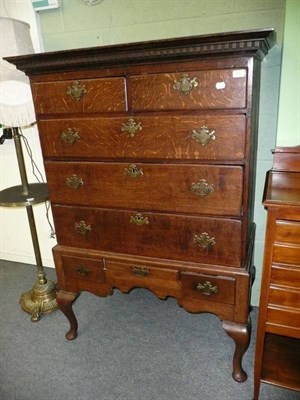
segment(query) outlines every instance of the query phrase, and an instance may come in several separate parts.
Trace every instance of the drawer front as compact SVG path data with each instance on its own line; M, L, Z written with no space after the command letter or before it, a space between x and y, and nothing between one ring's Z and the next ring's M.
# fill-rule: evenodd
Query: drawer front
M276 244L274 245L273 254L273 262L276 263L289 264L300 265L300 246L295 246L284 244Z
M300 311L295 309L277 307L273 305L268 305L266 320L268 325L285 326L293 329L298 332L298 337L300 340Z
M283 308L291 308L296 309L300 311L300 290L296 289L275 286L271 285L269 293L269 304L276 305Z
M177 260L182 260L235 267L240 267L241 227L241 221L222 218L205 218L167 214L141 213L133 211L124 211L69 207L53 205L53 213L58 243L63 245L121 253Z
M149 117L139 116L131 118L94 118L43 120L39 120L39 129L44 158L62 157L67 158L77 157L105 159L117 158L170 159L197 160L243 160L245 156L245 133L246 123L244 115L214 115L200 116L187 115L185 116L167 116Z
M178 271L176 270L163 268L146 264L121 262L110 260L106 260L105 265L105 273L107 282L113 287L117 287L124 291L128 291L135 287L143 287L163 295L163 297L170 295L176 296L180 290L180 283L178 279Z
M287 243L298 244L300 245L300 222L296 222L280 220L276 220L275 236L275 241L283 243ZM299 260L299 265L300 263L300 258Z
M274 266L273 264L271 271L271 284L288 287L298 288L300 292L300 264L299 267L295 267L291 266L292 267Z
M203 214L240 216L241 210L243 171L242 167L202 165L180 165L170 164L164 165L152 164L102 163L75 163L49 162L45 165L51 201L55 203L88 205L103 207L113 207L138 209L142 210L149 209L164 211L189 212Z
M126 111L125 82L125 78L113 78L107 79L85 79L78 81L64 81L44 83L35 83L32 87L34 102L37 114L85 113L102 112L119 112Z
M181 274L182 286L182 296L186 298L191 298L208 301L231 304L234 304L235 298L235 279L230 277L209 275L203 274L183 273Z
M74 290L89 290L93 286L105 282L104 268L102 260L98 260L89 258L80 257L65 255L61 256L63 272L66 278L65 280L66 284L66 289L71 291Z
M176 73L154 74L135 76L129 77L129 84L132 106L132 111L139 111L178 110L201 109L227 109L242 108L246 107L246 90L247 76L246 69L220 69L217 70L189 71L185 73Z

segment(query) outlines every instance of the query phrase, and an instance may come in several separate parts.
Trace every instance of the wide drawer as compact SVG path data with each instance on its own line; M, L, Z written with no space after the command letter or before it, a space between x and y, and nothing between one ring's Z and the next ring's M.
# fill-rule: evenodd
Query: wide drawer
M102 112L119 112L126 111L125 78L84 79L77 81L70 80L44 83L33 83L32 89L35 107L37 114L85 113Z
M230 304L234 304L235 298L235 279L230 277L214 275L199 274L189 273L181 273L182 289L182 296L185 298L191 298L201 300L224 303Z
M65 277L66 290L74 291L87 290L91 289L97 284L105 282L104 268L103 261L99 259L96 259L81 257L65 255L61 255L62 267L63 273Z
M106 260L105 265L105 273L107 282L113 287L117 287L126 292L135 287L147 288L153 291L161 297L172 296L177 296L180 291L180 283L178 279L178 271L174 269L167 269L162 267L149 265L149 264L132 263L120 262L112 260Z
M217 69L215 70L189 71L185 73L173 73L153 74L134 76L129 77L129 83L132 111L138 111L178 110L199 109L225 109L246 108L247 79L247 69Z
M205 218L170 214L142 213L131 211L124 211L53 205L52 208L58 243L62 245L120 253L170 259L240 267L241 261L241 221L223 218Z
M51 201L55 203L88 205L92 206L128 208L142 210L149 209L161 211L189 212L202 214L239 216L241 212L243 177L243 168L238 166L226 166L179 164L164 164L166 165L140 163L138 164L120 163L46 162L45 165Z
M245 133L246 123L244 115L211 115L201 116L188 115L184 116L164 116L150 117L140 116L132 118L94 118L43 120L39 120L39 129L44 158L54 158L58 157L71 158L81 157L106 159L115 158L169 159L200 160L243 160L245 156Z

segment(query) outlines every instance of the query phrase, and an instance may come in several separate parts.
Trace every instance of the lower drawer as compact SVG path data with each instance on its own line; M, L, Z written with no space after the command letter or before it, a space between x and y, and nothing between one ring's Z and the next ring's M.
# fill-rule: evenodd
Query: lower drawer
M240 267L241 261L241 221L227 218L209 218L157 213L100 209L84 207L77 207L53 205L52 208L58 242L60 245L113 252L119 253L161 258L235 267Z
M103 262L100 258L99 260L95 259L80 257L65 255L61 255L62 268L63 272L65 278L66 290L72 291L91 290L92 288L100 283L104 283L105 279Z
M235 279L230 277L201 274L190 273L186 272L181 274L182 288L182 296L185 298L190 298L221 303L234 304L235 300Z
M275 326L276 328L281 327L288 327L289 333L293 332L292 336L300 339L300 311L295 309L280 307L273 304L268 305L267 313L266 317L267 325L271 326ZM269 327L269 331L273 330Z
M269 304L277 305L284 308L289 308L296 309L300 311L300 290L299 290L295 288L290 288L278 286L271 285L270 287L269 294Z
M274 245L273 254L273 262L276 263L288 264L299 265L300 255L300 246L298 245L287 244L279 243L281 244L277 243Z
M146 288L152 291L158 295L158 297L177 296L180 290L180 284L178 278L178 271L174 269L167 269L162 267L145 264L115 261L111 260L105 260L105 270L106 280L112 287L116 287L125 292L127 292L135 287Z

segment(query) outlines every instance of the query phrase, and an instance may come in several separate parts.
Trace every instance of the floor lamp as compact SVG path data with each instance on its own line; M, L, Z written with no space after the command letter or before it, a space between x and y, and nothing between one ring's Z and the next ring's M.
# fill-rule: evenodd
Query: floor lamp
M21 181L21 185L14 186L0 191L0 206L7 207L22 207L26 208L37 268L37 279L32 289L21 295L20 302L22 309L31 315L31 321L38 321L43 314L51 312L57 309L56 296L57 288L55 283L47 279L43 266L41 256L32 205L48 201L47 183L28 183L21 141L21 128L30 126L35 123L35 116L30 87L28 79L23 73L15 69L16 68L2 59L6 56L29 54L34 52L30 36L29 25L25 22L14 19L0 17L0 29L1 33L0 54L0 123L4 128L0 140L0 144L4 143L6 139L13 139L15 147Z

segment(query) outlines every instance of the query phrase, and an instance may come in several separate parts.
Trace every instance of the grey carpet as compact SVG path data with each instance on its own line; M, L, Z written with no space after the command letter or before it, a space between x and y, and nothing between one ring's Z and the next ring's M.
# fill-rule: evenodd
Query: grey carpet
M253 391L253 361L255 334L253 334L251 344L244 358L244 367L250 378L243 384L236 383L231 377L231 365L234 346L232 341L223 330L219 320L211 314L189 314L179 307L174 299L162 301L146 290L137 289L126 295L116 290L112 297L102 298L83 292L74 306L79 323L79 334L76 340L69 342L63 336L69 325L63 314L58 311L43 316L39 322L31 323L29 315L23 312L18 303L21 294L33 286L36 270L34 266L2 260L0 264L0 315L1 319L0 338L0 400L155 400L251 400ZM261 400L299 400L300 394L269 385L262 385ZM255 333L257 317L257 307L252 311L253 329ZM49 279L55 279L55 271L47 268L46 272Z

